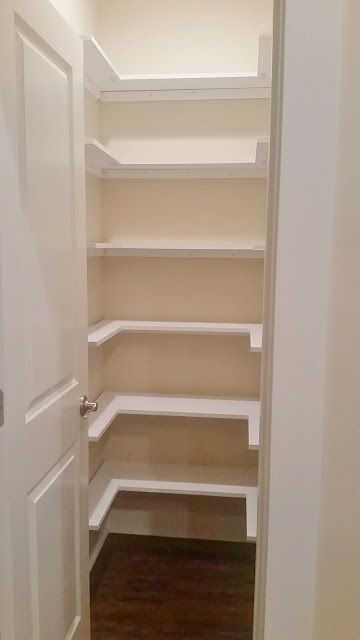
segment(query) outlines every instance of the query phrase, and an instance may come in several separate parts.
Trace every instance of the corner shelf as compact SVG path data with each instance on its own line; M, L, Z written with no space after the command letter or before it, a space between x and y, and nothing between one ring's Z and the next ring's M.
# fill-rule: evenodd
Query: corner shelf
M99 441L114 420L119 415L150 415L188 417L240 420L248 420L249 449L258 450L259 443L260 401L251 399L193 397L189 396L145 395L129 395L106 391L99 396L98 403L99 407L97 413L90 416L88 433L89 441Z
M121 169L121 161L108 151L105 146L95 139L89 138L85 140L85 161L86 171L103 178L103 172L108 170Z
M272 34L262 34L259 38L258 69L254 71L234 73L165 74L145 75L122 75L117 71L93 36L83 36L85 79L85 86L97 99L106 102L139 101L167 101L233 99L270 98Z
M246 520L248 540L255 540L257 531L257 469L243 469L235 467L219 467L173 464L147 463L132 463L105 461L90 482L89 493L89 530L99 530L118 492L124 491L186 495L210 496L227 498L246 498Z
M98 177L108 179L180 179L225 178L267 178L269 144L267 140L251 139L251 152L246 152L246 159L242 158L239 162L217 162L191 163L127 163L95 139L91 138L85 140L85 159L86 171ZM245 139L248 148L249 140Z
M251 352L261 352L262 348L262 324L226 323L191 322L147 321L109 320L104 320L90 326L88 332L88 343L90 347L98 347L120 333L142 333L215 335L242 336L249 336L250 348Z

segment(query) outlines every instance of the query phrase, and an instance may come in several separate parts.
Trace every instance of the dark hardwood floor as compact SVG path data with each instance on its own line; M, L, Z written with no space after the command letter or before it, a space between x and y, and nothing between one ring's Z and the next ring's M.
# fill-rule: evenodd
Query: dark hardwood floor
M91 574L91 600L92 640L252 640L252 630L255 568L255 545L218 542L209 542L110 534Z

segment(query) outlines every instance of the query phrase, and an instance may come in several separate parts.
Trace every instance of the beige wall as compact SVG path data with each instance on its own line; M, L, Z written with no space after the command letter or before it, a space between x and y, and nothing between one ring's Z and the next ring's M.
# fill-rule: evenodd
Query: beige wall
M59 12L75 31L82 35L88 34L92 34L96 28L97 18L98 0L51 0L52 3Z
M266 0L177 0L106 0L101 3L101 8L96 36L121 73L164 73L234 71L251 71L257 68L258 34L272 30L272 3Z
M256 138L268 138L270 105L268 100L255 100L225 101L208 101L116 103L105 103L100 106L100 141L111 149L123 162L158 162L163 163L180 162L255 162Z
M241 242L262 246L265 242L266 196L267 181L263 179L232 180L170 180L162 181L150 180L137 182L109 180L103 185L103 202L104 236L105 240L142 241L164 241L171 239L186 241L190 238L202 242L210 241Z
M360 614L359 610L360 586L360 427L359 413L360 393L360 199L359 181L360 161L360 131L359 127L360 93L359 61L360 51L358 28L360 23L360 5L354 0L347 0L344 4L344 41L342 72L342 92L339 140L337 194L332 256L330 318L326 372L327 376L325 424L321 484L320 523L314 640L358 640L360 636Z
M114 424L105 442L104 456L109 459L117 459L121 461L138 462L144 461L170 464L236 466L247 468L257 466L257 451L248 452L248 435L246 421L171 417L145 416L120 416Z
M248 339L239 337L170 335L149 335L131 334L118 337L104 345L105 383L108 389L136 393L151 393L205 396L213 396L259 397L260 354L250 353Z
M262 298L263 266L261 260L201 259L130 259L106 258L104 267L105 279L105 317L144 320L152 320L226 322L260 322L262 317Z

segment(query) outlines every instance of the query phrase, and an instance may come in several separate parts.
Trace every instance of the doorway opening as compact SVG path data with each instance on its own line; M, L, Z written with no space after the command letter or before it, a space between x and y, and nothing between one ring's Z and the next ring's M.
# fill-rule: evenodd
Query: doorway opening
M273 7L269 0L177 3L126 1L100 3L97 32L84 37L85 91L85 135L88 250L89 396L98 399L99 411L89 417L90 541L93 638L106 632L125 637L184 637L213 637L252 638L257 524L258 468L264 265L270 113Z

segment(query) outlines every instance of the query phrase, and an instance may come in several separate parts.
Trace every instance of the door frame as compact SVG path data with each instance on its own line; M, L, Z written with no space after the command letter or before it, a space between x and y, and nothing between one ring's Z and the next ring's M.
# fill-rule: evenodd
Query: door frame
M344 19L347 4L340 0L334 0L329 11L327 0L275 0L271 147L268 212L268 245L265 265L264 346L262 366L262 396L261 441L259 464L259 519L255 595L254 640L313 640L316 599L323 433L326 420L327 341L332 259L333 225L335 216L340 104L343 90L341 69L343 53Z
M6 371L8 363L4 346L4 330L3 303L4 289L3 274L0 268L0 387L4 394L4 423L0 428L0 530L1 534L0 555L0 640L13 640L15 616L13 592L12 546L10 524L10 500L7 471L9 462L7 458L6 444L8 436L6 380ZM3 185L12 185L16 175L14 154L15 130L15 116L13 112L11 95L4 90L1 94L0 111L0 168ZM13 36L7 32L0 39L0 86L8 86L11 81L11 65L5 63L8 53L8 39ZM7 216L0 219L0 253L3 249L6 235L14 221ZM4 2L0 7L0 21L3 17L5 23L10 6L8 2ZM18 217L20 210L20 205L18 197L12 204L13 218ZM7 192L2 190L3 206L7 199Z
M259 481L258 514L255 590L254 625L253 634L254 640L265 640L265 619L269 513L270 491L270 470L271 428L270 418L272 403L274 348L275 304L278 221L280 181L283 103L284 38L285 34L285 10L286 0L274 0L273 23L272 82L271 101L271 127L267 207L266 252L264 266L264 300L262 364L261 369L261 417L260 422L261 444L259 451Z

